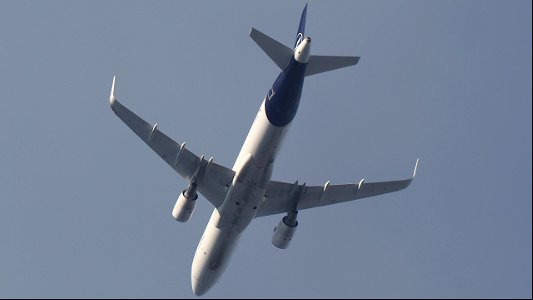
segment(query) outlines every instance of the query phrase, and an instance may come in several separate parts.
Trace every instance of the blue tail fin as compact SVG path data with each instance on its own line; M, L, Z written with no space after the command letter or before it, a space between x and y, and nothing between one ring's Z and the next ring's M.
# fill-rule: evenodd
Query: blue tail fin
M306 19L307 5L308 5L307 3L302 12L298 30L296 37L296 42L295 40L294 48L302 41L305 35L305 27Z
M307 3L302 12L299 26L293 50L288 47L259 31L254 28L253 27L249 35L273 61L278 65L281 70L284 70L294 56L294 50L300 43L304 39L307 7ZM308 76L354 65L358 63L360 57L352 56L327 56L311 55L307 64L305 76Z

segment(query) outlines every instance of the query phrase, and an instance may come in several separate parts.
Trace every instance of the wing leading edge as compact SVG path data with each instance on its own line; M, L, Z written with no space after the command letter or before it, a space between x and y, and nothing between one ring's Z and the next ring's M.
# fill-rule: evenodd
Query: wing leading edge
M206 161L203 156L201 158L185 148L185 143L179 144L157 129L157 123L152 125L141 118L119 102L117 100L114 95L115 87L115 78L114 76L110 97L110 104L111 108L120 119L173 169L186 180L190 182L193 177L202 169L202 178L197 178L198 187L198 191L209 201L216 207L222 204L228 188L234 176L234 171L223 166L216 164L211 159Z
M300 197L297 208L299 210L323 206L365 198L397 191L407 188L411 183L416 174L416 170L418 165L418 159L417 159L412 177L408 179L394 181L376 182L365 183L362 179L359 183L353 184L331 185L329 181L324 186L306 186L305 184L297 186L301 189ZM265 197L256 215L258 217L271 215L288 212L291 208L293 192L296 184L275 181L271 181L267 188Z

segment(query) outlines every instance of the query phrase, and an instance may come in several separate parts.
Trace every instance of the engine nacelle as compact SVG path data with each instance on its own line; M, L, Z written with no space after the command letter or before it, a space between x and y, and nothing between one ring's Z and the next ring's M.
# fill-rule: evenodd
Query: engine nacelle
M172 215L174 219L180 222L187 222L192 215L195 207L196 200L198 197L196 191L192 196L186 192L189 190L183 190L177 200L172 212Z
M289 245L289 244L292 239L298 225L295 213L294 215L288 214L290 215L284 217L274 229L274 233L272 239L272 244L277 247L281 249L286 249Z

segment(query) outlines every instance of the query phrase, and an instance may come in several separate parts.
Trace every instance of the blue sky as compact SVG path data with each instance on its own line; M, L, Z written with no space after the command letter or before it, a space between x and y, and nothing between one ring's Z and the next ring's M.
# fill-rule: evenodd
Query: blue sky
M289 249L282 251L271 245L272 230L282 215L256 219L245 232L225 274L206 297L225 297L474 298L532 298L531 138L532 110L531 1L309 1L306 32L313 38L312 54L361 55L358 66L306 78L300 109L276 162L273 179L318 184L399 179L410 176L416 157L421 158L416 180L406 191L299 213L300 226ZM216 162L232 167L260 103L279 71L247 35L252 26L291 46L305 1L1 1L0 6L0 75L2 144L0 154L0 298L15 297L191 297L190 270L193 254L213 208L201 197L191 221L183 225L170 218L174 201L186 184L112 113L107 103L112 77L117 76L117 99L151 122L158 122L161 130L199 155L214 156Z

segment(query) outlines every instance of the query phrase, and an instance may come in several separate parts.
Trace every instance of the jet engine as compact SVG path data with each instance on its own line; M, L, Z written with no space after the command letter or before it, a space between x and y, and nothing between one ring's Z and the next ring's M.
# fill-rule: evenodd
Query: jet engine
M298 212L295 210L286 215L274 229L274 233L272 239L273 245L281 249L286 249L289 245L289 244L292 239L298 225L298 221L296 219Z
M174 219L180 222L187 222L192 215L195 207L196 200L198 196L196 192L197 188L197 183L191 183L187 189L183 190L177 200L172 212L172 215Z

